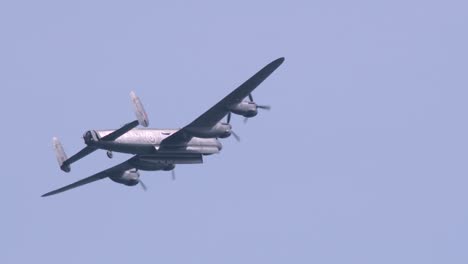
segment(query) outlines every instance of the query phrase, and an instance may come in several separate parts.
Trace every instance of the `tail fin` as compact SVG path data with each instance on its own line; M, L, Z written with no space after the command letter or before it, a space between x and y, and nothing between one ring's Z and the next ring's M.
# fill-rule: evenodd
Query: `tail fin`
M146 127L148 127L149 123L148 117L146 111L145 111L140 99L139 98L132 90L130 94L131 98L131 99L134 105L135 114L140 125Z
M61 169L66 172L68 172L70 171L70 167L69 165L65 165L64 162L68 159L66 155L62 145L57 137L53 137L53 145L57 160Z

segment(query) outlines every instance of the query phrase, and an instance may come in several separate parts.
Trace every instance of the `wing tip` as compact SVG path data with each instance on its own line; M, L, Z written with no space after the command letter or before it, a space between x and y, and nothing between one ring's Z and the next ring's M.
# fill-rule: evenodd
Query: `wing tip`
M273 61L266 66L265 65L265 69L270 69L271 73L272 72L278 68L285 60L285 57L281 57Z
M279 64L279 65L283 63L285 61L285 57L281 57L279 58L274 61L274 62Z
M54 190L46 193L40 196L43 197L47 197L61 192L60 190L62 189L56 189L58 190Z

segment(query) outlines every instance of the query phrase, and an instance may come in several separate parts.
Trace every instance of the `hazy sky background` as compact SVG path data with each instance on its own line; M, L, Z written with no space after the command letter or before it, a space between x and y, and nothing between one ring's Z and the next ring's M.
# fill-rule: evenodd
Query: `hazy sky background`
M315 1L127 1L0 1L0 77L2 125L2 178L0 190L0 263L326 263L468 263L468 162L468 77L468 6L465 1L361 1L319 0ZM221 155L206 157L203 165L176 167L177 181L171 182L169 172L144 172L142 178L149 187L148 192L104 180L48 198L40 198L41 194L88 176L126 159L128 155L118 154L110 161L102 150L75 164L68 175L59 170L51 145L51 136L59 136L69 156L83 147L82 133L88 129L115 128L134 119L128 93L134 89L146 107L152 127L169 128L185 126L269 62L284 55L286 62L255 91L256 102L273 106L272 111L261 113L244 125L241 117L234 117L233 126L243 140L238 144L233 138L225 139Z

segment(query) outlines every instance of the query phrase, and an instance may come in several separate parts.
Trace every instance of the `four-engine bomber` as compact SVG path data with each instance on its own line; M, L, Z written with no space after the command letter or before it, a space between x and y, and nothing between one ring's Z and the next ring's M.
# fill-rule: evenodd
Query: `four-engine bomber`
M113 181L124 185L131 186L139 184L146 189L140 178L140 171L171 171L174 180L174 170L177 164L196 164L203 163L203 156L219 153L223 147L219 140L233 136L239 141L239 138L232 129L230 122L232 113L248 118L256 116L259 109L269 110L270 106L255 104L251 93L259 85L283 63L284 58L280 58L267 65L224 98L188 125L180 129L149 129L149 120L140 99L132 91L130 95L135 111L136 119L115 130L89 130L84 133L83 138L86 146L76 154L68 158L58 138L53 137L53 145L60 168L66 172L71 172L71 164L99 149L105 150L109 158L113 158L113 152L127 153L135 156L122 163L76 182L43 195L48 196L105 178L109 178ZM226 122L222 121L227 116ZM136 128L139 124L142 128Z

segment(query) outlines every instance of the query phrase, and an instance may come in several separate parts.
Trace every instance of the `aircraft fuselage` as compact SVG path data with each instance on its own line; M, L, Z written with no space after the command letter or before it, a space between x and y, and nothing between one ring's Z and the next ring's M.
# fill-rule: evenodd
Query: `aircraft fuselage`
M186 144L179 146L173 146L170 148L161 148L161 142L166 138L179 130L175 129L156 129L136 128L119 137L114 141L96 141L91 144L98 148L112 151L140 155L148 155L155 154L159 155L168 154L198 154L207 155L219 153L222 148L221 142L216 138L204 138L194 137ZM113 132L115 130L96 130L98 137L101 138Z

